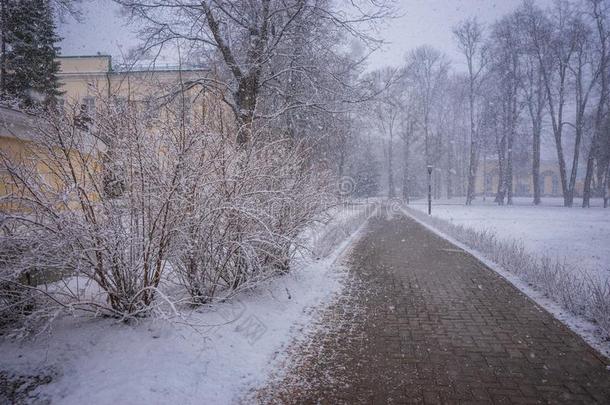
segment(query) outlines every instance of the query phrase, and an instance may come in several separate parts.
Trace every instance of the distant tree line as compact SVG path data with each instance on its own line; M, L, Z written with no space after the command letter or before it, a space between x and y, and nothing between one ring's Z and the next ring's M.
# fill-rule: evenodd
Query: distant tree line
M421 46L406 55L403 66L372 73L370 80L385 91L374 101L368 117L374 132L382 133L386 142L384 164L388 171L387 181L390 195L395 194L393 177L402 175L403 194L417 195L426 184L426 165L433 165L434 197L464 195L469 205L475 197L475 182L484 164L496 165L499 180L493 193L498 204L512 204L517 171L523 174L526 166L531 174L533 203L540 204L542 195L541 158L545 138L554 146L559 183L565 206L573 206L578 179L582 179L582 207L588 207L592 197L602 197L607 207L610 164L610 118L609 91L610 69L610 2L606 0L559 0L545 10L531 1L525 1L516 9L485 28L476 18L468 18L453 29L454 35L465 69L453 69L447 56L429 46ZM393 149L399 140L404 146L402 174L398 174Z

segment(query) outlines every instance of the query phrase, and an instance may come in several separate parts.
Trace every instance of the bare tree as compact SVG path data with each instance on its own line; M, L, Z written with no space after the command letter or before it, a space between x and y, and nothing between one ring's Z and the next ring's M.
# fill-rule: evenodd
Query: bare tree
M587 163L583 191L583 198L582 207L590 207L591 189L594 173L594 168L596 161L599 168L598 173L602 174L599 184L604 184L603 178L607 176L609 162L603 159L604 153L603 148L605 145L603 140L604 134L604 130L603 126L605 117L608 113L608 101L610 66L610 32L608 28L608 14L610 11L610 5L608 1L600 0L587 0L586 3L589 9L589 13L594 25L595 51L599 66L599 87L597 103L594 115L593 130L593 135L587 157ZM605 195L607 191L602 188L601 192Z
M416 98L416 95L408 74L404 74L400 84L405 99L401 116L400 133L400 137L403 143L403 162L402 185L402 198L408 205L411 189L411 149L413 144L417 141L416 134L419 123L419 114L418 110L419 104Z
M210 0L191 3L175 0L160 2L156 0L115 0L127 9L133 17L143 21L145 27L141 33L144 40L143 51L158 49L176 40L184 41L189 47L191 55L201 60L209 55L215 61L220 59L223 73L219 80L221 86L230 90L224 100L234 113L238 129L237 140L241 145L250 141L253 121L269 114L274 115L310 104L312 100L295 97L285 97L285 104L269 112L261 111L263 94L282 94L286 89L285 83L301 74L311 72L312 61L299 58L300 54L317 55L316 49L323 49L327 52L336 51L340 36L351 35L366 43L375 44L376 40L368 33L367 27L372 23L389 16L392 11L388 1L354 1L349 7L340 9L332 0L311 2L304 0L247 2L232 0ZM219 85L202 79L197 85ZM324 70L322 65L316 65L318 73ZM317 88L315 80L307 83Z
M465 57L467 63L469 82L470 133L470 159L468 177L468 182L466 202L469 206L474 198L476 177L478 162L478 156L479 142L477 133L475 103L482 81L482 75L487 63L487 53L484 45L483 30L481 24L474 18L470 18L460 23L453 31L457 41L458 47Z
M565 206L572 206L579 160L580 147L584 128L584 119L590 94L599 75L599 69L594 66L588 47L590 43L586 27L580 15L570 2L558 0L553 7L549 16L531 3L525 3L523 7L529 43L537 56L540 64L554 137ZM564 128L568 122L565 116L565 111L571 84L574 91L575 120L570 124L576 133L572 158L572 165L569 177L566 162L564 139Z
M541 153L541 141L543 120L546 108L547 100L547 94L545 90L542 67L542 63L550 63L547 61L540 61L536 52L532 47L527 38L527 7L522 7L515 12L519 32L526 37L522 38L523 78L521 85L521 89L531 124L532 140L532 167L533 201L534 205L539 205L541 201L540 165Z
M426 165L432 164L433 154L432 156L433 138L436 132L434 127L437 122L434 119L434 115L442 102L441 97L447 83L447 77L450 65L446 56L439 51L429 46L421 46L409 53L406 58L405 65L405 72L413 86L413 91L416 98L412 101L418 104L417 110L421 115L419 120L421 128L423 132L423 136Z
M398 73L395 69L388 68L372 73L372 82L376 89L377 97L372 101L373 117L376 127L382 135L385 146L384 150L387 160L388 197L393 199L396 195L396 189L394 179L394 151L393 151L395 135L399 132L400 118L403 111L403 95L399 86Z
M506 195L508 205L512 205L513 189L513 149L520 112L519 91L522 86L522 52L519 39L517 35L518 29L517 21L514 15L507 15L494 24L490 38L490 58L492 62L492 69L495 73L494 82L499 91L500 97L496 100L502 107L503 134L502 138L505 142L504 147L499 149L499 165L503 174L500 180L502 185L497 197L496 201L502 204Z
M576 48L575 57L570 67L574 89L574 103L576 107L574 121L573 125L575 133L575 140L573 158L568 187L569 193L568 205L572 207L575 191L575 187L578 168L580 160L580 150L584 135L589 102L600 75L600 66L593 53L590 30L582 18L577 18L573 22L576 39Z
M468 174L470 145L469 132L470 128L468 104L468 80L467 76L460 74L453 74L448 82L447 94L445 98L449 109L446 120L446 131L448 135L447 169L448 177L447 187L448 189L447 196L455 195L466 196Z

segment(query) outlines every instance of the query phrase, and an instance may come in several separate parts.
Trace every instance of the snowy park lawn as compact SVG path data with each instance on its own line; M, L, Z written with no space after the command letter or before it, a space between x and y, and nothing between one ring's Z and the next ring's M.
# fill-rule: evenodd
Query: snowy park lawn
M422 201L414 202L406 212L424 225L477 257L565 324L600 352L610 357L610 210L598 207L587 209L562 207L561 200L547 198L541 206L533 206L529 199L517 199L513 206L497 206L491 201L477 201L471 206L465 206L461 198L448 201L434 201L431 218L427 214L427 205Z
M530 198L516 198L514 206L499 206L493 203L493 197L483 201L479 198L470 206L465 206L463 199L433 201L432 212L433 216L447 220L455 224L481 230L491 230L500 238L508 238L520 240L529 252L563 260L584 274L599 277L601 281L610 279L610 209L603 209L599 200L594 201L595 206L589 209L580 209L578 199L573 208L562 207L562 199L554 198L545 198L541 206L533 206ZM428 210L425 202L420 200L413 203L409 207L422 211Z
M147 318L132 324L124 324L115 320L86 317L63 317L52 324L52 328L33 339L21 341L0 341L0 390L4 375L19 380L33 376L50 376L51 383L38 386L24 399L35 402L50 399L53 403L72 404L159 404L164 403L187 404L219 404L234 403L249 390L265 382L276 361L280 362L284 347L302 334L320 309L342 290L345 273L340 268L339 259L358 235L372 209L335 209L332 219L308 236L313 239L332 231L334 247L330 253L323 256L304 254L290 274L268 280L226 302L198 309L181 308L178 314L170 314L166 317ZM337 234L336 227L345 230ZM4 400L0 391L0 404Z

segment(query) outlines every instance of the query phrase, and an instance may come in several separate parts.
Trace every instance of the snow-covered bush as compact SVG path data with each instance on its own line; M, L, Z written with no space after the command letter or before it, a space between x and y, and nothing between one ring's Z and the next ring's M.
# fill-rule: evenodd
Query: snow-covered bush
M311 249L314 256L320 258L324 258L331 254L336 247L356 231L370 216L374 214L378 204L374 202L353 201L348 203L343 203L330 211L327 220L321 223L322 229L315 233L315 237L311 243Z
M165 268L172 242L179 227L182 209L178 195L189 171L190 145L182 142L176 133L150 130L135 111L121 110L109 103L99 107L94 123L76 107L46 114L30 132L32 138L25 153L18 157L4 157L4 168L13 192L4 198L11 207L3 216L3 224L15 228L14 238L6 237L2 244L10 244L18 237L25 248L5 265L13 274L43 272L54 283L43 291L64 307L101 311L119 316L132 315L146 310L151 304Z
M178 252L172 263L195 303L205 303L217 297L222 298L263 278L288 270L289 263L297 247L296 238L303 229L314 221L332 200L327 176L309 163L307 149L300 145L292 145L286 140L260 140L247 148L237 147L223 136L215 138L204 147L210 160L200 165L204 169L197 177L206 180L192 185L186 198L189 218L185 223Z
M225 297L262 279L287 270L298 245L297 236L333 202L330 175L317 167L306 146L272 133L258 133L255 141L245 145L236 143L233 132L213 130L194 118L186 119L182 109L169 106L151 123L136 106L117 105L110 100L99 105L93 120L75 106L63 111L54 111L39 119L26 151L19 156L1 156L9 192L3 199L1 250L6 251L0 264L0 315L18 313L26 318L42 307L50 317L61 310L83 310L124 318L147 314L161 296L164 302L179 300L161 290L174 281L190 296L189 301L198 304Z

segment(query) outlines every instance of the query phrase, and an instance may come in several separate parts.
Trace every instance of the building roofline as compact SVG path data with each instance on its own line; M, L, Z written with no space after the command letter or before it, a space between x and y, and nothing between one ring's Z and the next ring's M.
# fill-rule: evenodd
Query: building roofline
M59 59L86 59L103 58L107 58L108 62L107 63L107 71L110 72L112 71L112 57L111 55L103 54L98 54L96 55L68 55L66 56L60 55L56 58Z
M108 73L114 75L134 73L162 73L166 72L170 73L181 72L196 72L209 71L212 69L203 67L201 68L193 68L181 69L177 68L143 69L136 69L114 70Z
M156 69L154 64L152 68L139 67L135 67L124 69L119 68L115 69L112 65L112 56L105 54L98 54L96 55L61 55L57 56L57 59L83 59L106 58L108 59L108 71L99 73L119 74L138 73L144 73L153 72L158 73L167 72L171 73L174 72L207 72L212 70L208 67L195 67L191 66L186 68L181 68L177 65L158 65ZM84 72L67 72L63 74L75 73L79 74ZM90 72L94 74L99 72Z
M103 57L112 58L112 56L107 54L97 54L95 55L58 55L57 58L63 58L67 59L72 58L72 59L83 58L96 58Z

